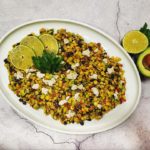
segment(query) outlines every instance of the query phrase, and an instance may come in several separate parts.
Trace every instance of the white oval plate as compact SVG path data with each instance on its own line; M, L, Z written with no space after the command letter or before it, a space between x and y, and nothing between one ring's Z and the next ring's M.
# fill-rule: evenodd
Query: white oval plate
M19 113L31 121L49 129L65 133L74 134L87 134L100 132L105 131L114 127L120 124L128 118L132 113L135 109L139 101L141 93L141 84L138 72L133 62L129 56L124 50L121 46L105 33L97 29L85 24L74 21L57 19L51 19L47 20L40 20L32 22L27 23L17 27L9 32L2 39L0 45L0 67L1 65L0 74L0 82L1 94L8 103ZM121 105L118 106L103 117L101 120L97 121L95 120L90 122L86 121L84 126L78 125L77 124L63 125L58 121L53 120L50 116L45 116L42 110L37 111L27 105L25 106L21 104L18 100L17 96L8 88L8 83L9 83L7 70L4 66L4 60L7 56L9 50L11 50L13 44L19 42L23 37L32 32L38 33L39 29L43 27L48 28L60 29L58 28L64 28L72 32L77 33L83 36L87 42L89 41L100 42L104 48L110 56L119 56L122 60L122 64L124 65L125 75L127 82L126 89L127 87L126 93L127 101Z

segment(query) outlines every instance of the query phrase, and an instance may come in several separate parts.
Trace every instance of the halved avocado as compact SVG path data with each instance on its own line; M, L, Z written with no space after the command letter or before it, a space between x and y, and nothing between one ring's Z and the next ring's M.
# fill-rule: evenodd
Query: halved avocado
M43 54L44 46L40 40L35 36L27 36L22 40L21 40L20 44L22 45L29 46L27 47L32 48L37 56L41 56Z
M149 48L144 51L144 52L140 54L137 61L137 65L139 70L144 76L149 77L150 77L150 46Z

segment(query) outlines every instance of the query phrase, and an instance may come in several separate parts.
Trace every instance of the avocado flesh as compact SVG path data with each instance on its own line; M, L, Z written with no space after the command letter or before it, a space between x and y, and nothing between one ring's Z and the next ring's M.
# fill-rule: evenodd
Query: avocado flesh
M150 60L145 60L150 58L149 56L150 54L150 48L149 48L147 49L142 53L140 54L138 58L137 63L138 68L141 73L142 74L147 77L150 77L150 71L149 64L148 64L150 61Z
M35 36L27 36L19 43L22 45L28 46L29 48L33 49L33 50L37 56L41 56L43 52L44 48L44 46L40 40Z

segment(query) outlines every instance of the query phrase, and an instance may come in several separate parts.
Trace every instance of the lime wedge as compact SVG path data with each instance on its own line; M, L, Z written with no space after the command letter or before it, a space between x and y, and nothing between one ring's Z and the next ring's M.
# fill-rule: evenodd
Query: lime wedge
M34 57L35 55L34 51L30 48L26 46L22 45L18 45L20 46L17 46L13 49L12 50L9 54L9 58L11 63L18 69L25 70L32 66L33 64L32 59L33 55Z
M128 53L137 54L145 50L148 46L148 39L144 34L139 31L135 30L134 30L132 31L131 31L125 34L124 38L123 39L122 44L124 48Z
M45 47L46 50L50 52L52 52L56 54L58 53L58 45L57 41L52 35L48 34L43 34L39 36L39 38L43 43Z
M44 48L44 46L40 40L35 36L27 36L21 41L21 45L23 45L27 46L32 49L33 49L35 53L37 56L41 56L43 52Z

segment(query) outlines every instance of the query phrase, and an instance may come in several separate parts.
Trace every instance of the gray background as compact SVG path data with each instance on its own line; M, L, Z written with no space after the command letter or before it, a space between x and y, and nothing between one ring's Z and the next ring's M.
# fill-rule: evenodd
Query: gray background
M90 135L67 135L49 131L36 125L31 123L17 114L16 112L12 110L8 104L0 97L0 149L70 149L96 149L94 150L103 149L141 149L145 150L150 148L150 125L150 94L149 96L150 81L148 80L142 82L142 89L143 87L142 95L140 103L138 107L131 117L125 122L116 128L106 132ZM7 32L15 26L25 22L34 20L38 19L51 18L56 18L71 19L83 22L89 24L102 30L112 36L116 41L120 42L121 38L123 37L124 33L130 30L138 29L146 22L150 23L150 1L148 0L86 0L0 0L0 38Z

